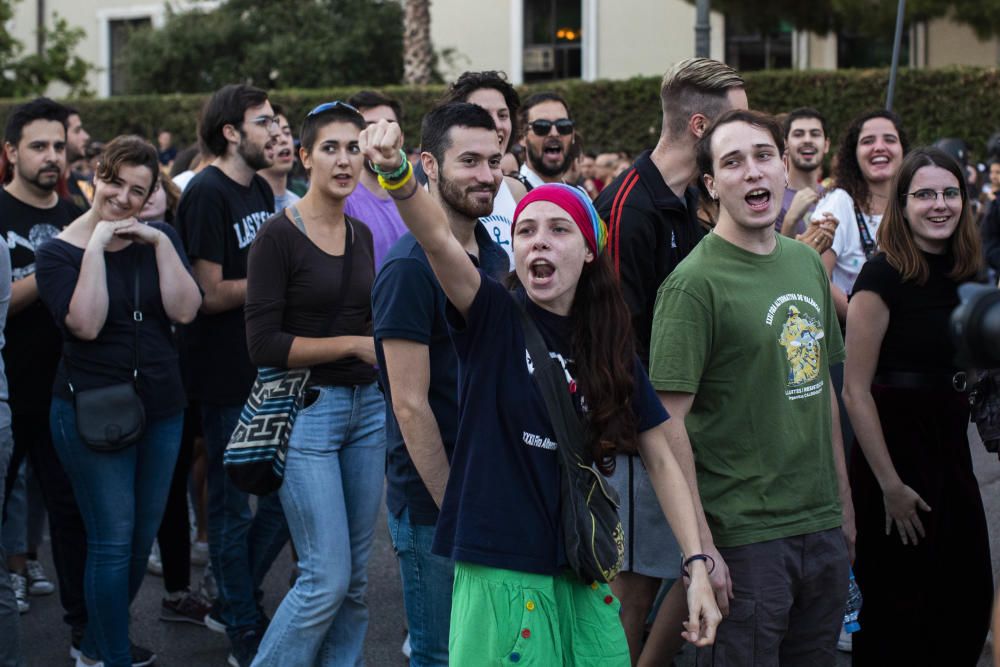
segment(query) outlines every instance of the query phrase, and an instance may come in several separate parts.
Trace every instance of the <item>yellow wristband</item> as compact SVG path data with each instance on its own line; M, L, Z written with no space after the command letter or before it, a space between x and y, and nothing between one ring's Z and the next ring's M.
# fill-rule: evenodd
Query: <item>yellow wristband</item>
M403 177L399 180L391 183L382 176L378 175L378 181L382 188L389 192L402 188L413 176L413 171L412 164L410 164L407 169Z

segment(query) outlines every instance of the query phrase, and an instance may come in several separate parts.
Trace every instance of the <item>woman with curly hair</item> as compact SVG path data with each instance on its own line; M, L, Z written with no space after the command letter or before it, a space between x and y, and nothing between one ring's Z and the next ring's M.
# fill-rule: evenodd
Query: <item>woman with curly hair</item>
M835 181L838 186L820 201L813 215L814 220L830 214L838 223L831 248L822 254L823 261L831 277L834 302L840 322L846 322L848 296L863 263L874 253L874 239L888 202L893 178L908 147L908 140L898 117L889 110L868 111L854 119L847 130L836 157Z

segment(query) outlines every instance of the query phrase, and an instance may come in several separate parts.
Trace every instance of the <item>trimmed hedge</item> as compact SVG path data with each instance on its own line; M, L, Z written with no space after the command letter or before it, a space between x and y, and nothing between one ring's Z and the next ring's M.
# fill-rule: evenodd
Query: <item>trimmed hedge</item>
M1000 69L957 67L928 70L900 70L894 109L902 117L913 145L927 144L943 137L962 137L979 157L983 155L987 137L1000 129ZM635 153L654 144L660 131L659 78L644 77L625 80L588 82L568 81L520 86L522 98L540 90L557 90L568 100L588 150L625 150ZM889 70L794 71L749 72L745 75L751 108L776 113L811 105L826 115L834 143L850 119L865 109L883 106ZM194 140L197 116L205 95L162 95L73 100L92 136L105 139L127 131L153 137L156 127L173 131L177 147ZM441 95L442 86L409 87L393 86L381 89L402 102L405 116L402 125L413 144L419 136L419 120ZM359 88L341 88L318 90L276 90L271 97L284 105L294 125L316 104L333 99L345 99ZM13 100L0 100L0 114L5 115Z

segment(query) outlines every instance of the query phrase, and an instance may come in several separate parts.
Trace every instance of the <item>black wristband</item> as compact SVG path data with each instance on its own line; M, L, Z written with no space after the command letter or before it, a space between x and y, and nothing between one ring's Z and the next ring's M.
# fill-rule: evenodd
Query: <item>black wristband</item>
M710 555L701 553L693 555L683 560L682 565L682 572L684 577L691 577L688 568L691 563L698 561L704 561L708 570L708 574L711 574L715 568L715 561Z

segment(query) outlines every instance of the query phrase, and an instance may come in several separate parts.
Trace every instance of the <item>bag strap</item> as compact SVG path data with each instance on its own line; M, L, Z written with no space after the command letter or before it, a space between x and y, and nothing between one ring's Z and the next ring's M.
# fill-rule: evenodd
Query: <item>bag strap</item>
M857 223L866 260L869 260L874 255L876 247L863 215L856 203L854 209Z
M550 357L549 351L537 327L524 307L515 296L514 300L520 316L526 345L534 366L533 376L542 394L557 440L557 448L562 464L570 469L574 465L580 464L590 466L590 456L584 445L584 433L580 419L573 405L563 370L560 364Z
M133 382L137 382L139 370L139 325L143 320L143 316L140 299L140 278L139 255L139 250L137 247L134 257L133 302L133 312L132 316L133 322L134 343L133 358Z
M333 324L341 309L350 281L352 270L354 235L354 229L351 220L345 216L345 248L343 258L340 287L337 298L330 310L327 320L322 330L322 337L328 336ZM308 234L301 216L296 206L292 204L289 208L295 224L308 239Z

